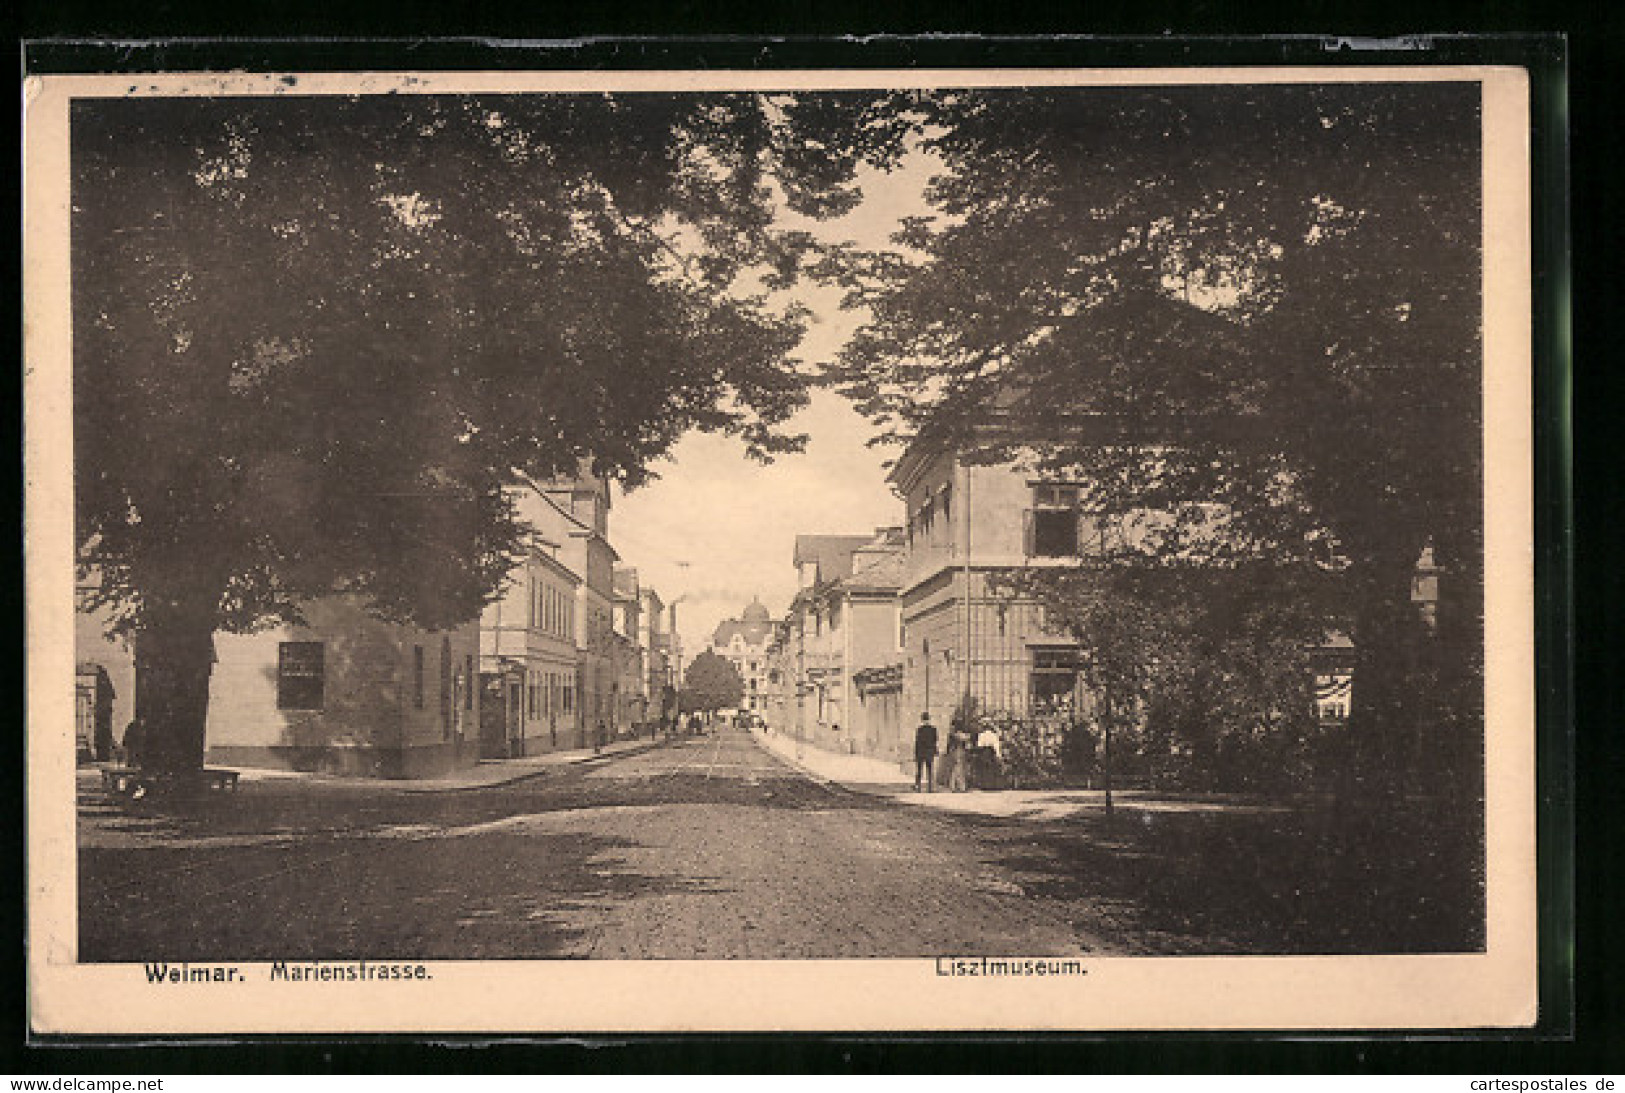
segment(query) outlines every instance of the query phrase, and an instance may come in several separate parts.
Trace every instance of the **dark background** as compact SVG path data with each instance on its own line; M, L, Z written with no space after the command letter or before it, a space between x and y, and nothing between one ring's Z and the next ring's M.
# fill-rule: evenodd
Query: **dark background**
M12 811L12 893L0 931L12 944L3 1020L4 1070L14 1074L525 1071L1142 1072L1415 1072L1594 1076L1625 1071L1625 1017L1619 1004L1625 965L1614 920L1623 857L1616 838L1625 759L1611 621L1621 585L1621 488L1612 471L1619 370L1608 325L1619 288L1609 261L1622 233L1613 204L1622 135L1612 84L1625 69L1625 16L1606 5L1373 3L1253 3L1228 11L1198 0L1162 4L1122 1L1094 5L927 2L754 5L715 2L543 8L494 2L286 3L240 4L28 1L22 16L24 71L150 71L170 68L299 69L935 67L1163 64L1492 62L1531 65L1535 97L1539 578L1541 599L1543 1022L1537 1033L1280 1039L1261 1035L928 1038L830 1037L658 1037L569 1043L427 1044L382 1037L318 1042L280 1039L178 1046L28 1042L22 960L23 609L21 583L7 587L6 657L14 731L4 789ZM1546 32L1548 37L1438 38L1424 51L1328 50L1319 40L1236 39L1247 34L1411 35L1427 32ZM20 369L11 369L5 423L21 440ZM1570 396L1564 315L1572 284L1575 346ZM116 48L63 41L164 38L188 40ZM553 41L530 50L482 43L480 36ZM1572 617L1567 607L1570 567L1579 568ZM1571 508L1568 445L1579 455ZM1084 33L1140 36L1101 41ZM1571 709L1570 672L1580 680ZM706 37L658 41L656 34ZM945 37L896 37L926 30Z

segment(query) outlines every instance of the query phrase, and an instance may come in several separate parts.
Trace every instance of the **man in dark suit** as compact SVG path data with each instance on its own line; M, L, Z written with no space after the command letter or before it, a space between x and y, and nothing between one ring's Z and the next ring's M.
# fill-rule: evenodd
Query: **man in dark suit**
M920 791L922 775L927 793L933 791L933 768L937 749L938 733L927 712L921 714L921 722L916 732L915 743L915 758L916 764L915 791Z

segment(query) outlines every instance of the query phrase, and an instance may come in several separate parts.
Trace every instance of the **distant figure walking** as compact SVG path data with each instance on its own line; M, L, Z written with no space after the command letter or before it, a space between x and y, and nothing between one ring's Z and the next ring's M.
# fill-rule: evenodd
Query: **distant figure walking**
M965 792L968 787L969 748L971 740L970 733L962 727L955 727L950 732L948 741L946 759L948 788L953 792Z
M918 792L921 788L921 782L923 776L926 792L933 792L934 764L937 748L938 733L927 712L921 714L921 722L916 731L914 752L916 765L914 790Z

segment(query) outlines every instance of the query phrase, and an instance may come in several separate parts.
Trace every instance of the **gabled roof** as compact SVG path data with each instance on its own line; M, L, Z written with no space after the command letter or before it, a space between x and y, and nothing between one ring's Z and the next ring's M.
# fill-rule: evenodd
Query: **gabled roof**
M873 535L798 535L796 539L793 564L799 567L809 562L817 566L817 579L820 583L838 580L851 574L853 562L852 557L855 551L873 541Z
M857 591L892 592L901 587L904 574L904 557L901 548L892 548L882 552L864 552L855 565L852 574L839 583L842 588Z

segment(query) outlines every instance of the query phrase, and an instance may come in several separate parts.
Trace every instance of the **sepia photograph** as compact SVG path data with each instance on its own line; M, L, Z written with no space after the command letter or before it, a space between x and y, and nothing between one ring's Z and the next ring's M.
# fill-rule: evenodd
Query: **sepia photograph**
M28 103L29 960L37 1032L1520 1027L1536 1020L1527 87L1516 69L1373 69L34 77Z

